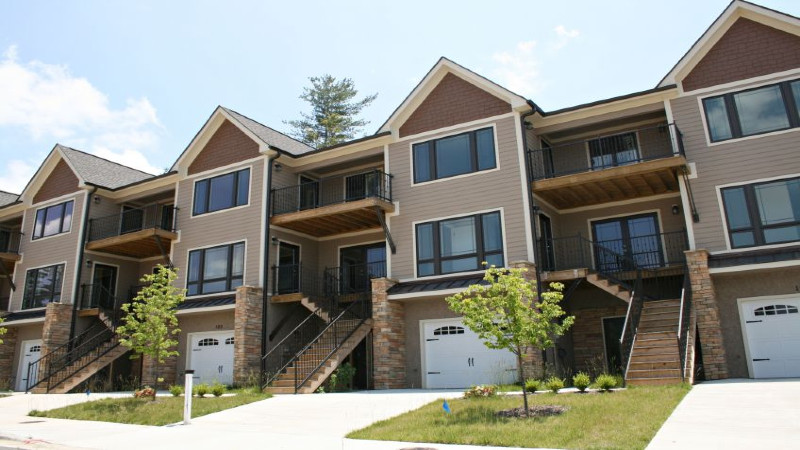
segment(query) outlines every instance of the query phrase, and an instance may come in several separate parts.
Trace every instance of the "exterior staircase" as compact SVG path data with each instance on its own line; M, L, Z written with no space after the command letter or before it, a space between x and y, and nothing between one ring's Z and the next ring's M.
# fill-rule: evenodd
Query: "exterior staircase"
M50 374L50 386L49 391L47 382L41 384L31 389L31 393L49 393L58 394L67 393L127 352L127 348L119 345L118 338L115 337L99 345L91 352L83 356L53 373Z
M328 327L319 338L310 346L292 363L266 388L266 392L274 394L305 394L314 393L369 333L372 328L373 320L369 319L363 321L356 319L340 319L336 327ZM334 349L330 344L342 341L341 345ZM308 376L308 380L295 390L295 386L300 385Z
M586 276L586 280L597 287L607 292L612 295L617 297L626 302L630 302L631 296L631 292L626 288L603 277L596 273L591 273Z
M682 382L681 369L681 361L677 336L681 303L680 299L668 300L645 301L637 329L626 376L626 383L632 385L655 385L674 384Z

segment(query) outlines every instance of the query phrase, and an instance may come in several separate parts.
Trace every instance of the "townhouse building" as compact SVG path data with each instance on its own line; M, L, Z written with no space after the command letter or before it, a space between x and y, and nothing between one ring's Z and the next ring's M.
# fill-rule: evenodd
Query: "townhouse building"
M21 194L0 193L0 258L3 262L0 297L8 331L0 348L0 378L18 390L66 392L94 377L136 376L149 383L156 372L171 383L187 368L200 380L237 384L261 382L277 393L314 392L342 362L355 365L357 388L439 388L515 380L517 360L505 351L487 349L447 306L444 298L482 280L483 264L524 268L543 290L552 282L564 283L564 307L577 321L552 350L524 358L531 376L545 368L564 374L580 370L618 372L631 384L657 384L734 377L800 377L800 158L796 152L800 111L800 19L739 0L726 9L655 88L551 112L448 59L441 58L374 135L316 150L231 109L218 106L168 172L155 177L57 144ZM120 320L119 307L141 289L139 278L161 264L175 266L188 299L179 307L179 355L160 366L149 360L131 361L112 331Z

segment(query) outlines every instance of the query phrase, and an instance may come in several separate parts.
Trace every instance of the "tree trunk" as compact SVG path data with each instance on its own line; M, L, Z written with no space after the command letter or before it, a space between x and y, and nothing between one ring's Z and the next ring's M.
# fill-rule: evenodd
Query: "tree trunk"
M518 347L517 357L518 361L518 370L520 375L520 379L522 384L523 399L525 412L527 413L529 409L528 403L527 392L525 385L522 352Z

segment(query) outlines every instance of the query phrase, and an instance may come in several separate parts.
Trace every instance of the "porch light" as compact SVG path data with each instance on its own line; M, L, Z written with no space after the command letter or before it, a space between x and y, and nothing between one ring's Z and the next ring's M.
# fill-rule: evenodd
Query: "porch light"
M678 215L680 212L680 207L676 204L674 205L672 205L671 211L673 215Z

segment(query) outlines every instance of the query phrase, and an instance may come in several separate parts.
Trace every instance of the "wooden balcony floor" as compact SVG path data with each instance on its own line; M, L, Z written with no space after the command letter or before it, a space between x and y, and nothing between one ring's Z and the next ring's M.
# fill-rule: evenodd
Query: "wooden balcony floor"
M361 231L381 227L375 208L379 208L385 212L394 212L394 204L378 198L367 198L365 199L294 212L276 215L270 218L271 224L318 237L322 237L351 232Z
M554 271L541 271L542 282L551 282L572 280L585 277L595 271L588 268L578 268L574 269L570 269ZM644 269L643 278L663 277L680 275L684 273L684 266L680 263L651 269ZM636 272L631 271L618 274L621 280L632 280L636 278Z
M674 192L679 192L677 169L686 165L686 159L682 156L675 156L667 158L628 165L534 181L533 186L534 193L558 209L567 209Z
M162 251L157 242L157 238L160 238L163 249L169 253L171 241L177 239L177 233L155 228L150 228L142 230L102 239L92 241L86 244L86 249L89 250L137 258L147 258L162 255Z

